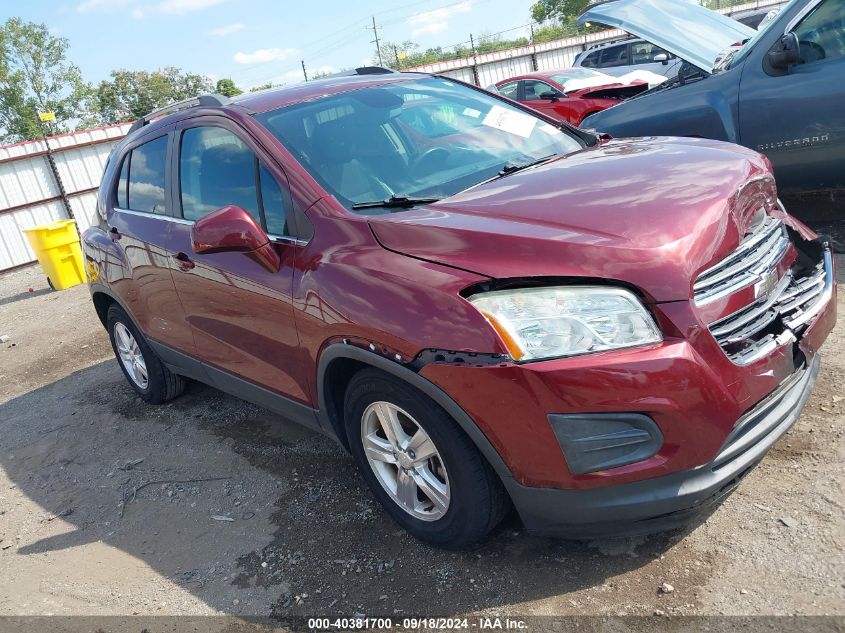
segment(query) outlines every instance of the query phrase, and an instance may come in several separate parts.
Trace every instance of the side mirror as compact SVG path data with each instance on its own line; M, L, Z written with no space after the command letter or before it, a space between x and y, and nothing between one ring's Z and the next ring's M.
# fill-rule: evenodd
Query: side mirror
M191 234L193 250L198 254L207 254L227 252L242 252L272 272L278 272L281 265L281 258L272 246L270 239L249 213L242 208L234 205L229 205L202 217L194 223Z
M781 37L767 54L768 61L772 68L780 70L785 70L794 65L798 64L801 60L800 53L800 44L796 34L791 32Z
M542 100L546 100L554 102L558 101L561 95L559 93L552 91L547 91L540 94L539 98Z
M662 65L668 65L668 55L665 53L658 53L660 54L656 54L653 58L653 61L656 62L662 63Z

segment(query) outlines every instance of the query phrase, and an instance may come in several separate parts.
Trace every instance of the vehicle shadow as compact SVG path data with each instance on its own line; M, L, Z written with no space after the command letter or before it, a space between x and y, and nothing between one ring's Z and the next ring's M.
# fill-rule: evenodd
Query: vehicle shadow
M488 609L520 613L524 603L555 596L561 613L572 613L588 591L612 592L619 576L640 569L669 552L684 537L684 531L633 540L582 543L533 538L524 532L513 515L484 542L463 551L451 552L428 547L411 538L387 517L366 489L350 457L329 440L276 418L273 414L200 384L192 384L184 396L162 407L146 406L127 386L115 362L110 359L0 405L0 465L20 491L45 510L40 529L15 550L16 555L35 556L101 541L137 558L220 612L284 617L307 615L457 615ZM651 572L647 581L627 578L622 584L642 583L643 601L656 592ZM71 530L54 534L57 523ZM254 603L248 597L261 593L263 598Z

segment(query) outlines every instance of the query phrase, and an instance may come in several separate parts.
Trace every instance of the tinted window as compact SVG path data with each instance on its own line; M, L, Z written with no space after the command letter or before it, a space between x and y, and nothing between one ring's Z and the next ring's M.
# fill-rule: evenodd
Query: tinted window
M263 165L260 168L260 189L266 224L266 231L270 234L283 236L291 234L288 228L283 195L280 186L267 169Z
M531 101L540 100L543 93L550 92L556 93L560 92L550 85L544 82L537 80L525 80L524 85L525 101Z
M628 45L626 44L609 47L601 51L600 66L603 67L612 67L628 65Z
M182 137L180 161L180 181L183 218L195 220L227 205L236 205L247 211L260 223L260 217L256 184L256 157L238 137L227 130L217 127L197 127L186 130Z
M146 143L132 150L130 157L129 168L127 209L138 211L164 214L166 210L165 199L165 179L167 147L167 136Z
M598 67L599 63L600 51L597 51L590 54L579 64L583 67L592 68Z
M121 167L116 193L116 203L119 208L128 209L128 204L127 196L128 194L128 176L129 170L130 156L128 153L124 158Z
M511 99L517 100L518 82L511 82L498 87L498 91L501 95Z
M845 2L841 0L823 0L794 30L800 43L800 51L802 63L811 63L823 60L835 59L845 57Z
M180 154L180 183L183 217L190 220L195 220L229 204L239 206L251 214L268 233L276 235L289 235L282 189L267 169L259 163L256 156L236 135L221 127L197 127L188 129L183 133ZM260 195L256 180L260 177Z
M631 44L631 58L633 64L640 64L653 63L655 55L663 54L667 54L667 60L670 56L662 49L648 42L640 42Z

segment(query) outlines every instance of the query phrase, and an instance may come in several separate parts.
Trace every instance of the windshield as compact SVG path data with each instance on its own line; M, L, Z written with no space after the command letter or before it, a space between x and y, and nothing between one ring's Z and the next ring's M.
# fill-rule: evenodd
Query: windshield
M567 84L575 81L587 79L598 79L607 80L608 84L616 83L618 80L604 73L588 69L578 68L555 74L550 76L550 79L563 87L568 92Z
M258 115L256 119L272 132L323 187L349 209L356 205L393 198L442 198L450 196L507 171L506 167L525 165L553 155L564 155L583 148L583 141L537 117L486 94L443 78L430 77L380 85L326 97ZM378 213L386 209L370 208L355 212Z
M730 52L725 58L721 60L714 72L731 68L741 63L754 47L759 40L764 37L769 30L778 21L776 17L767 23L761 25L754 36L744 43L742 47ZM786 14L793 5L799 2L803 3L807 0L791 0L788 5L781 8L778 15Z

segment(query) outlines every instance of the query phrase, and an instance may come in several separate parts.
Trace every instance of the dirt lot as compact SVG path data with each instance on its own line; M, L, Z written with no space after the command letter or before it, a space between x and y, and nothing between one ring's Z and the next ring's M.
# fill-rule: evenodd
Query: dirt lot
M830 338L817 388L801 420L707 522L683 533L624 541L559 542L528 537L513 516L484 544L457 554L421 546L390 521L368 494L349 457L327 440L284 421L259 408L200 385L192 385L185 396L163 407L144 405L125 383L84 287L49 293L37 267L0 276L0 334L9 336L0 353L0 614L95 614L367 615L552 614L845 614L845 392L845 319ZM663 582L673 585L672 593L657 593Z

